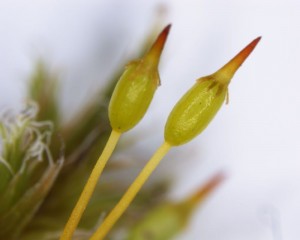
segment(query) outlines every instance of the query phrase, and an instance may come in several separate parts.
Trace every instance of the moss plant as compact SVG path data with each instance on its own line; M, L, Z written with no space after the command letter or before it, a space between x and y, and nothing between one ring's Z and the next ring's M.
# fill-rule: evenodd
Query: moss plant
M126 69L118 82L112 96L109 107L109 117L112 131L107 143L94 168L75 207L72 212L61 237L61 239L71 239L74 232L89 201L92 195L99 178L119 139L122 133L127 131L134 127L142 118L146 112L149 106L155 92L160 83L158 71L158 67L160 56L169 32L170 26L169 24L161 33L147 54L142 59L133 62L126 66Z
M37 121L36 117L39 109L35 103L29 103L19 115L9 114L1 118L0 127L0 135L2 139L2 152L0 158L0 230L0 239L12 239L17 238L20 233L32 219L36 213L42 201L46 196L50 190L62 167L64 158L61 156L56 162L53 158L49 147L51 134L53 127L52 123L48 121Z
M152 157L140 173L115 207L106 218L91 238L91 240L102 240L104 238L133 200L136 195L163 158L173 146L177 146L185 143L191 140L203 131L218 111L225 99L228 90L228 86L234 74L240 66L253 50L261 38L258 38L254 40L230 61L219 70L213 74L200 79L180 100L175 106L168 118L165 129L165 140Z
M228 97L228 86L234 74L256 46L260 38L254 40L219 70L211 75L199 78L187 93L180 99L171 112L167 120L164 131L164 141L128 188L128 173L134 166L108 160L114 151L118 151L117 144L122 134L136 126L144 116L160 83L158 68L161 55L170 30L170 24L162 31L149 49L142 48L139 60L129 62L121 75L121 66L111 79L109 86L97 95L78 112L70 122L64 123L64 113L60 110L58 75L48 70L44 61L38 61L28 88L28 102L20 112L15 113L8 111L0 115L0 239L16 240L20 239L25 240L39 239L44 240L67 240L71 239L82 240L120 239L133 240L169 240L176 236L187 224L196 207L208 196L225 177L222 173L214 176L197 191L179 202L162 201L169 185L165 179L159 181L147 188L142 187L164 157L172 148L189 142L202 132L214 117ZM102 181L97 181L104 170L106 174L102 176ZM116 172L122 172L116 180Z

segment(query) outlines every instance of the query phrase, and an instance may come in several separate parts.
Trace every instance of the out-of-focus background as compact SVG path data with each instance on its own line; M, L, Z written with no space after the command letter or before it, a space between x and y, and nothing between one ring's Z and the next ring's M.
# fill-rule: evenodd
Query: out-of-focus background
M204 180L220 169L225 169L228 178L223 184L196 213L189 226L179 239L198 240L254 240L298 240L300 236L299 222L300 210L300 86L299 70L300 62L300 2L296 0L248 0L244 1L166 0L141 1L137 0L78 0L42 1L0 0L0 108L17 107L23 103L26 81L33 70L36 59L44 58L50 68L58 69L62 80L61 100L65 112L69 119L97 88L105 85L105 80L110 77L123 58L135 58L140 45L153 27L172 23L172 28L165 48L160 66L160 72L162 83L146 116L136 128L124 136L123 140L137 137L141 139L138 144L124 150L129 158L132 151L137 153L144 162L162 142L164 124L173 105L198 77L212 73L224 64L255 37L262 36L261 42L235 76L230 87L230 103L223 108L205 132L191 143L175 149L168 155L153 177L170 174L175 181L169 198L179 199L195 190Z

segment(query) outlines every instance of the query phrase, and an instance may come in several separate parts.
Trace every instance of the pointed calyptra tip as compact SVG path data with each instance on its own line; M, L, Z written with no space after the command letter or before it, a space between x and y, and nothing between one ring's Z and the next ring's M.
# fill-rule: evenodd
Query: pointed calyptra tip
M233 58L219 70L214 74L217 81L224 84L229 84L231 79L237 70L247 58L254 49L258 43L260 41L261 37L259 37L255 39L250 43Z
M171 27L171 23L164 28L156 40L153 44L149 51L145 57L145 59L146 59L155 63L156 67L158 65L160 57L170 30Z
M226 175L225 173L221 171L216 174L205 183L204 186L201 187L199 191L198 191L190 197L187 201L192 205L198 204L200 202L205 198L222 183L226 177Z

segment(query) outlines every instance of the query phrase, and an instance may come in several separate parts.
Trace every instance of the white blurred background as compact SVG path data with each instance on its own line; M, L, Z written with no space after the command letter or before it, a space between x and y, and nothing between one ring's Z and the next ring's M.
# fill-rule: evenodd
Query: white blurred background
M194 82L197 78L214 72L257 36L262 36L262 40L235 76L230 86L230 102L228 106L224 106L212 123L197 139L186 145L172 150L155 174L171 174L178 177L169 198L179 199L195 190L206 178L223 168L228 176L226 181L197 212L188 228L179 239L192 240L282 240L300 240L299 218L300 214L300 41L300 0L225 0L154 0L150 1L132 0L26 0L0 0L0 107L16 107L22 104L27 80L33 69L35 61L41 56L53 69L59 69L63 80L62 104L69 118L96 88L105 85L105 81L113 72L122 57L134 55L158 17L157 11L164 9L164 16L160 20L163 24L172 23L172 28L163 55L160 67L162 85L157 92L148 114L136 128L124 136L123 140L138 136L143 138L140 143L127 151L138 151L145 161L162 142L164 124L172 107L180 97Z

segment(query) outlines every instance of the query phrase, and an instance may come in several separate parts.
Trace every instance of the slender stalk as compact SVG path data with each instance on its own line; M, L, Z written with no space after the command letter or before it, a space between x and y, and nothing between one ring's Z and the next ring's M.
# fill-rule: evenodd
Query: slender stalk
M75 206L60 238L60 240L70 240L85 210L97 184L99 178L108 160L113 152L118 141L122 133L112 130L111 134L102 153L97 161L85 186L82 192L80 197Z
M128 207L135 197L141 188L155 169L162 159L165 156L172 146L168 142L164 142L158 149L134 181L118 203L110 213L104 220L102 224L91 237L90 240L102 240L107 234Z

